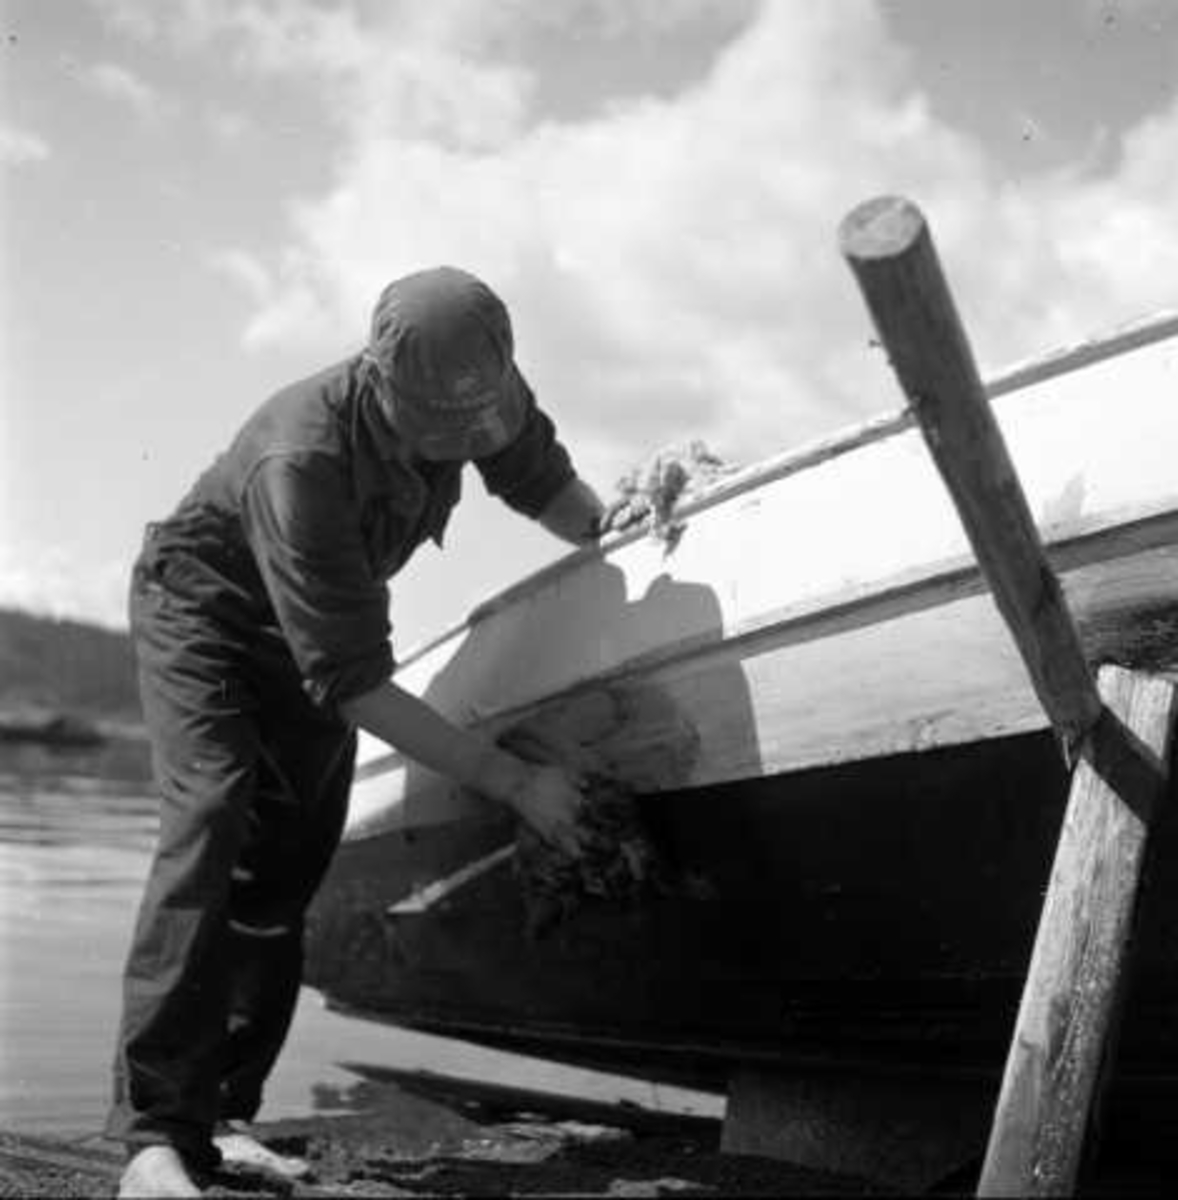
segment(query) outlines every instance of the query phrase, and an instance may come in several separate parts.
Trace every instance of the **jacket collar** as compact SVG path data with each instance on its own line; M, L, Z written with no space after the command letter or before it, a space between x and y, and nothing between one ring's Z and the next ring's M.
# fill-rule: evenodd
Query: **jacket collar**
M380 399L377 380L361 355L353 363L354 381L354 403L352 427L352 450L358 493L364 496L377 492L411 493L429 488L431 480L440 475L459 474L462 464L421 464L417 462L388 418Z

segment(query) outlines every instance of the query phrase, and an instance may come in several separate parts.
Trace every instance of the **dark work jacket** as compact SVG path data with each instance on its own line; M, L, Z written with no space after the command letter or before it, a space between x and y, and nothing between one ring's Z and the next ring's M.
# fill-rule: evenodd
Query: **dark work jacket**
M225 453L203 474L169 519L149 529L154 564L164 586L200 604L201 610L241 634L284 639L312 700L330 706L368 691L390 676L394 665L390 642L388 581L426 538L440 543L451 512L460 497L462 462L429 463L413 457L385 418L367 367L358 355L276 393L249 418ZM574 475L569 458L525 383L528 413L522 433L503 451L474 463L489 491L526 516L537 517Z

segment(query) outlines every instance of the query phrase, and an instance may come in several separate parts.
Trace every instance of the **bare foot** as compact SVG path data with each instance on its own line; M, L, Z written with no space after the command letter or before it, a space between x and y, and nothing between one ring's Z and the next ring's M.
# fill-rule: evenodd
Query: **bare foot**
M129 1162L121 1177L118 1195L120 1199L164 1197L199 1197L202 1193L193 1180L178 1152L169 1145L150 1145L139 1151Z
M252 1136L244 1122L228 1122L224 1132L219 1132L214 1138L214 1143L221 1153L223 1164L252 1168L288 1180L304 1178L310 1171L309 1165L304 1159L280 1154L268 1148Z

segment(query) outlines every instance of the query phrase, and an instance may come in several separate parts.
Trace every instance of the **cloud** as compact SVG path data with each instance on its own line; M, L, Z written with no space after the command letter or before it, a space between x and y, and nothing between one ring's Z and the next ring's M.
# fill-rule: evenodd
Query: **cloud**
M258 257L244 250L233 248L225 248L210 252L206 257L207 266L240 287L254 303L260 306L267 306L274 301L275 286L270 273Z
M161 16L158 6L142 3L138 0L94 0L94 7L99 10L105 19L115 30L141 41L152 41L159 33Z
M477 0L348 0L328 6L319 0L171 0L165 7L156 0L89 0L114 28L140 41L167 40L178 46L197 47L220 37L235 38L241 60L279 69L296 65L347 65L370 44L363 35L379 28L388 36L375 52L387 52L389 40L444 45L464 53L503 51L509 42L519 45L522 35L552 31L593 31L608 39L644 32L662 34L683 26L735 15L742 20L758 8L758 0L551 0L540 6L532 0L499 0L493 5Z
M550 5L443 0L422 4L183 0L172 33L194 46L222 39L242 69L312 81L341 136L328 187L289 204L286 246L264 262L228 266L255 307L245 335L249 344L290 344L332 353L362 337L370 304L388 278L430 263L453 262L482 273L505 294L515 315L521 362L576 444L600 471L613 471L662 440L701 435L735 457L749 458L901 402L877 351L870 350L868 318L836 246L836 225L853 204L883 191L907 194L923 206L981 360L995 366L1162 305L1178 258L1172 215L1178 205L1178 110L1162 110L1124 137L1120 153L1014 181L976 139L934 116L905 50L895 43L873 0L751 6L701 74L675 87L606 97L589 117L555 119L537 99L563 61L546 41L560 25L602 39L653 30L670 47L686 23L716 17L718 4L563 0Z
M250 135L256 132L256 126L249 116L241 112L220 107L211 107L204 112L202 119L208 130L218 142L227 147L236 147L246 140Z
M362 328L367 305L388 277L437 261L459 262L483 273L505 293L515 311L522 357L583 438L595 440L598 460L616 459L677 433L703 433L743 455L830 423L830 408L859 411L854 381L868 363L846 364L848 345L865 340L851 284L833 249L836 219L860 196L904 179L904 162L933 186L947 168L963 184L986 174L979 155L962 140L933 124L919 96L903 93L901 54L889 46L872 5L854 2L831 11L770 4L717 58L708 77L667 100L639 96L582 122L547 122L527 108L532 78L497 63L459 61L450 42L435 44L432 70L386 77L374 91L375 71L337 84L353 105L349 147L331 192L291 209L293 240L277 270L281 288L299 297L297 303L275 304L251 323L252 336L303 340L317 330L324 346ZM626 445L604 445L603 428Z
M87 67L79 74L83 84L96 93L128 107L140 120L151 122L163 115L164 104L157 90L126 68L110 62L100 62Z
M242 341L247 348L260 348L284 341L289 330L301 330L312 324L319 317L319 300L308 285L283 287L259 256L238 248L223 248L207 252L205 261L210 270L226 279L244 294L255 310L243 334ZM298 267L291 267L287 273L293 277L299 274ZM358 340L355 331L350 330L350 341Z
M0 125L0 166L19 166L46 160L51 155L51 148L45 140L36 134L26 130Z

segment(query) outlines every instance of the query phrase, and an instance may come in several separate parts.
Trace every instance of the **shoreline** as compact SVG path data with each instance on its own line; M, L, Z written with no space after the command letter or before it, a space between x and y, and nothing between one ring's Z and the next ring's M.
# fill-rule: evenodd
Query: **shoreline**
M720 1152L721 1120L564 1098L553 1106L544 1095L470 1081L425 1076L362 1084L358 1111L264 1120L254 1125L255 1136L278 1152L306 1158L313 1173L294 1185L239 1168L223 1169L204 1182L206 1197L281 1197L562 1196L892 1196L906 1193L884 1183L768 1158ZM122 1147L98 1135L60 1137L0 1130L0 1198L114 1196L124 1162ZM1169 1130L1156 1120L1129 1133L1112 1129L1078 1195L1116 1197L1166 1194L1178 1173ZM924 1195L972 1196L980 1160L931 1186Z
M293 1185L241 1170L221 1170L205 1187L206 1196L383 1197L455 1195L574 1195L628 1197L687 1195L777 1196L864 1196L897 1194L867 1182L766 1159L720 1154L720 1123L691 1119L631 1123L622 1112L620 1124L598 1124L530 1112L490 1111L474 1100L446 1102L386 1086L365 1113L288 1119L257 1124L255 1134L275 1150L308 1158L312 1177ZM74 1140L0 1132L0 1197L72 1197L114 1195L123 1163L122 1148L98 1136Z

